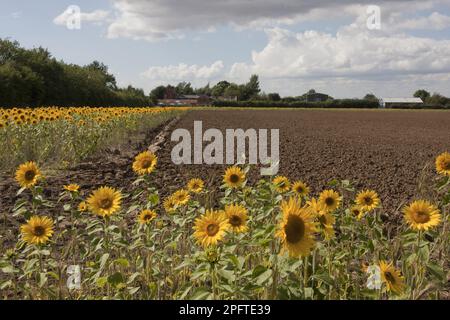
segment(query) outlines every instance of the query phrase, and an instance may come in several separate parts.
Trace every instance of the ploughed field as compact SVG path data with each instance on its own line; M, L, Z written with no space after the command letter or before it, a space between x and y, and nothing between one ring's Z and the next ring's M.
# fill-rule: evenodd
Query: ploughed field
M379 192L383 206L388 213L394 211L410 199L428 193L426 179L432 179L434 172L434 160L437 155L450 149L450 112L412 111L300 110L199 110L189 112L173 128L184 128L190 130L193 139L193 131L194 121L202 121L204 131L210 128L220 129L225 137L225 129L280 129L280 169L278 174L287 176L293 181L298 179L303 181L311 187L313 195L317 195L333 179L350 181L358 189L373 189ZM159 162L158 179L163 185L172 186L174 181L182 183L193 177L200 177L217 186L221 184L225 166L213 165L174 165L171 160L171 150L178 142L170 142L170 136L161 150L158 151ZM249 175L251 183L260 178L260 171L254 168Z

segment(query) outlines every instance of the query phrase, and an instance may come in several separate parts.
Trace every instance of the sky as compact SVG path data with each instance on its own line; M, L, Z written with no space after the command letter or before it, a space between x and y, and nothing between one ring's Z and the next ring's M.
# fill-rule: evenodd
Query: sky
M313 88L337 98L361 97L370 92L380 97L409 97L420 88L450 96L450 0L341 1L316 0L79 0L0 0L0 37L18 41L23 46L29 48L41 46L49 49L53 56L68 63L84 65L96 60L107 64L121 86L131 85L142 88L147 92L157 86L187 81L198 87L224 80L243 83L253 74L259 74L262 90L267 93L278 92L284 96L297 96Z

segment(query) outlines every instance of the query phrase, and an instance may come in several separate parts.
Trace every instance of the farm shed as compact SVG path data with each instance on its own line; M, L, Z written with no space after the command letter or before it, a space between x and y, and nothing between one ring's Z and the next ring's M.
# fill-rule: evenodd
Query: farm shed
M407 107L419 105L423 104L423 101L419 98L382 98L379 100L380 106L380 108L391 108L394 106L403 106Z

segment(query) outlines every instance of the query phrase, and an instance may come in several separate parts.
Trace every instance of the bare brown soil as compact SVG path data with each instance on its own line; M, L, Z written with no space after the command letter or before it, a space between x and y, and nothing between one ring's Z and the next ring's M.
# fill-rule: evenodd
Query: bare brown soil
M209 128L219 128L225 135L225 129L249 128L280 129L280 173L293 180L301 179L311 186L314 195L318 194L332 179L349 179L357 189L372 188L379 192L387 213L393 213L402 205L413 197L427 194L426 184L433 178L433 161L436 155L450 149L450 112L434 111L395 111L285 110L196 110L188 113L170 129L185 128L192 131L194 121L203 121L203 131ZM77 182L81 187L83 196L99 186L106 185L120 188L127 193L136 177L131 168L133 156L149 147L163 125L139 137L132 137L127 145L119 147L67 170L46 171L45 196L56 201L63 185ZM172 148L176 143L170 142L170 130L167 139L157 153L159 158L158 171L154 176L154 181L163 197L186 183L190 178L200 177L207 181L209 188L217 189L221 182L225 165L173 165L170 156ZM0 225L8 221L19 188L10 173L0 175ZM249 175L251 184L261 177L255 167Z

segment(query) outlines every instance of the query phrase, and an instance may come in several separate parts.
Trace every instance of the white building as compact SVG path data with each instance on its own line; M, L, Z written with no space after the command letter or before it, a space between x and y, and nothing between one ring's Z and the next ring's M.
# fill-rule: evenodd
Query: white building
M423 102L421 98L381 98L380 100L379 98L380 108L389 108L391 104L392 105L401 105L403 104L407 105L418 104L423 104Z

